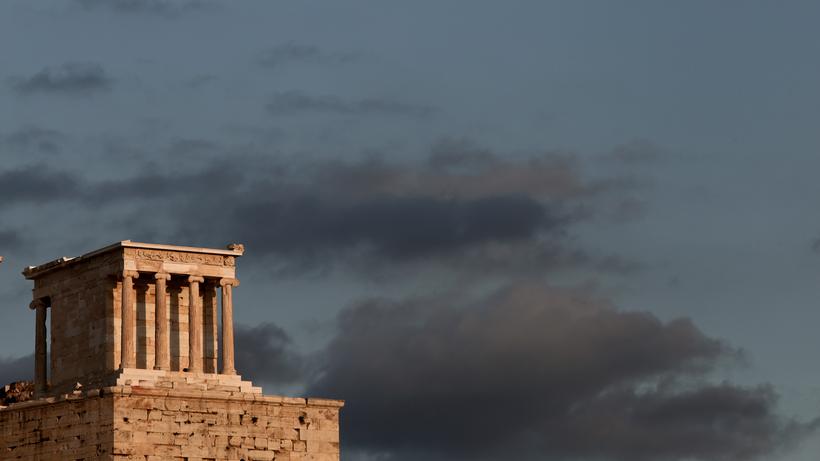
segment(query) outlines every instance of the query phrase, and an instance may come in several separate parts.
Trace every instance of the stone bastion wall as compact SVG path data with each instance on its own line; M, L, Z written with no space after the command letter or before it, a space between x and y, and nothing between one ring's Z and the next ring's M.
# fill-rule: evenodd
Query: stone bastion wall
M0 460L48 461L53 460L89 461L94 460L254 461L289 460L339 461L339 412L343 402L335 400L294 398L262 395L259 388L243 388L247 382L225 382L226 376L210 375L212 379L195 376L196 383L189 383L190 377L160 382L140 381L137 377L121 379L131 385L117 385L13 404L0 410Z

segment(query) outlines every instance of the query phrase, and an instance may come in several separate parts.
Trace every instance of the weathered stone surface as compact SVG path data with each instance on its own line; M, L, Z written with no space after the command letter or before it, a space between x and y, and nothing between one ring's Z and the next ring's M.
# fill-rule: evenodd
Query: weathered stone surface
M51 393L65 392L76 382L91 382L122 367L151 369L157 366L158 345L166 347L169 358L158 367L178 371L188 369L216 373L220 349L217 306L221 287L236 282L236 260L245 249L236 243L226 250L151 244L123 241L75 258L64 257L42 265L27 268L23 274L34 282L34 300L48 307L51 342L49 372ZM191 363L191 344L195 346L197 360ZM193 301L190 280L197 280ZM164 308L160 313L161 326L157 321L157 305ZM233 358L228 356L225 362L232 366ZM232 330L225 336L232 340ZM227 351L233 355L233 348L228 346ZM232 307L227 305L227 312L232 313ZM158 286L161 302L157 302ZM158 334L168 335L158 339Z
M34 303L39 321L37 325L36 383L15 383L0 391L0 460L137 460L141 461L180 460L214 461L289 460L339 461L339 416L343 401L262 395L262 389L241 378L233 368L232 288L239 285L235 277L235 260L245 249L238 243L225 250L146 244L125 241L76 258L62 258L24 271L25 277L34 280ZM50 382L46 384L46 314L51 325ZM224 348L219 349L218 303L221 288ZM223 370L217 370L219 351L223 351Z
M302 459L339 461L338 429L340 401L317 400L320 404L281 398L247 399L243 392L217 391L192 399L188 392L129 386L111 386L100 390L17 403L0 410L0 460L142 460L185 458L194 459L233 460Z

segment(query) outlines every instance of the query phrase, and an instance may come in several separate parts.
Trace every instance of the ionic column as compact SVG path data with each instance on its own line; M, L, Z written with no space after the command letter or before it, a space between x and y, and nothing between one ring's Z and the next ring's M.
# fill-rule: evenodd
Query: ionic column
M156 280L155 291L155 370L170 370L170 339L168 313L168 307L166 295L166 281L172 277L166 273L158 273L154 275Z
M47 305L42 299L38 299L31 302L29 307L33 310L36 310L35 333L35 368L34 372L35 390L36 395L42 395L47 390L47 333L46 326L47 310Z
M232 375L236 374L234 359L234 340L233 317L232 312L233 308L232 303L232 287L239 286L239 281L235 279L220 279L220 285L222 289L222 374Z
M188 372L202 372L203 356L203 324L202 308L199 293L199 283L204 282L204 278L200 276L188 276L189 290L189 361Z
M139 277L139 273L134 271L123 271L122 283L121 310L122 314L121 353L121 368L136 368L136 308L133 287L133 279Z
M206 373L218 373L217 363L218 361L218 329L217 324L218 320L217 307L217 288L216 281L208 279L200 288L203 302L203 354L204 358L203 363L203 371Z

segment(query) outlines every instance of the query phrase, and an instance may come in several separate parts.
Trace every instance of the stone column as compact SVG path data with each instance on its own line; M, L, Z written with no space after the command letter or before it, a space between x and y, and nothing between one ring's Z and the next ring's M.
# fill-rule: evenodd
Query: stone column
M34 372L35 392L36 395L42 395L47 390L47 329L46 325L47 313L47 305L42 299L38 299L31 302L29 307L36 311L35 336L35 368Z
M204 283L204 278L200 276L188 276L189 290L189 358L188 372L202 372L203 358L203 322L202 307L199 292L199 283Z
M168 305L166 295L166 281L170 280L171 276L166 273L158 273L154 275L156 280L155 291L155 361L154 370L170 370L170 340L168 310Z
M217 289L216 280L206 279L206 282L202 284L200 288L203 302L203 323L204 327L203 332L203 371L206 373L218 373L217 363L218 361L218 336Z
M122 319L121 348L121 368L136 368L136 306L133 287L133 279L139 277L139 273L134 271L124 271L122 276L121 315Z
M234 359L234 340L232 294L232 287L239 286L239 281L235 279L221 279L220 283L222 290L222 374L232 375L236 374Z

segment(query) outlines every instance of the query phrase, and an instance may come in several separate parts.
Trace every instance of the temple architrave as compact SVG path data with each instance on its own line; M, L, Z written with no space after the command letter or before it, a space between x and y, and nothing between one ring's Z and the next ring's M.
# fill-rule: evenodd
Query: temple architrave
M339 460L339 414L343 401L262 395L262 390L236 374L233 317L233 290L240 285L236 277L236 262L245 250L237 243L224 250L131 242L126 240L75 258L62 258L23 270L23 275L35 283L30 308L35 311L34 399L0 408L0 460L177 460L181 461L252 460Z

